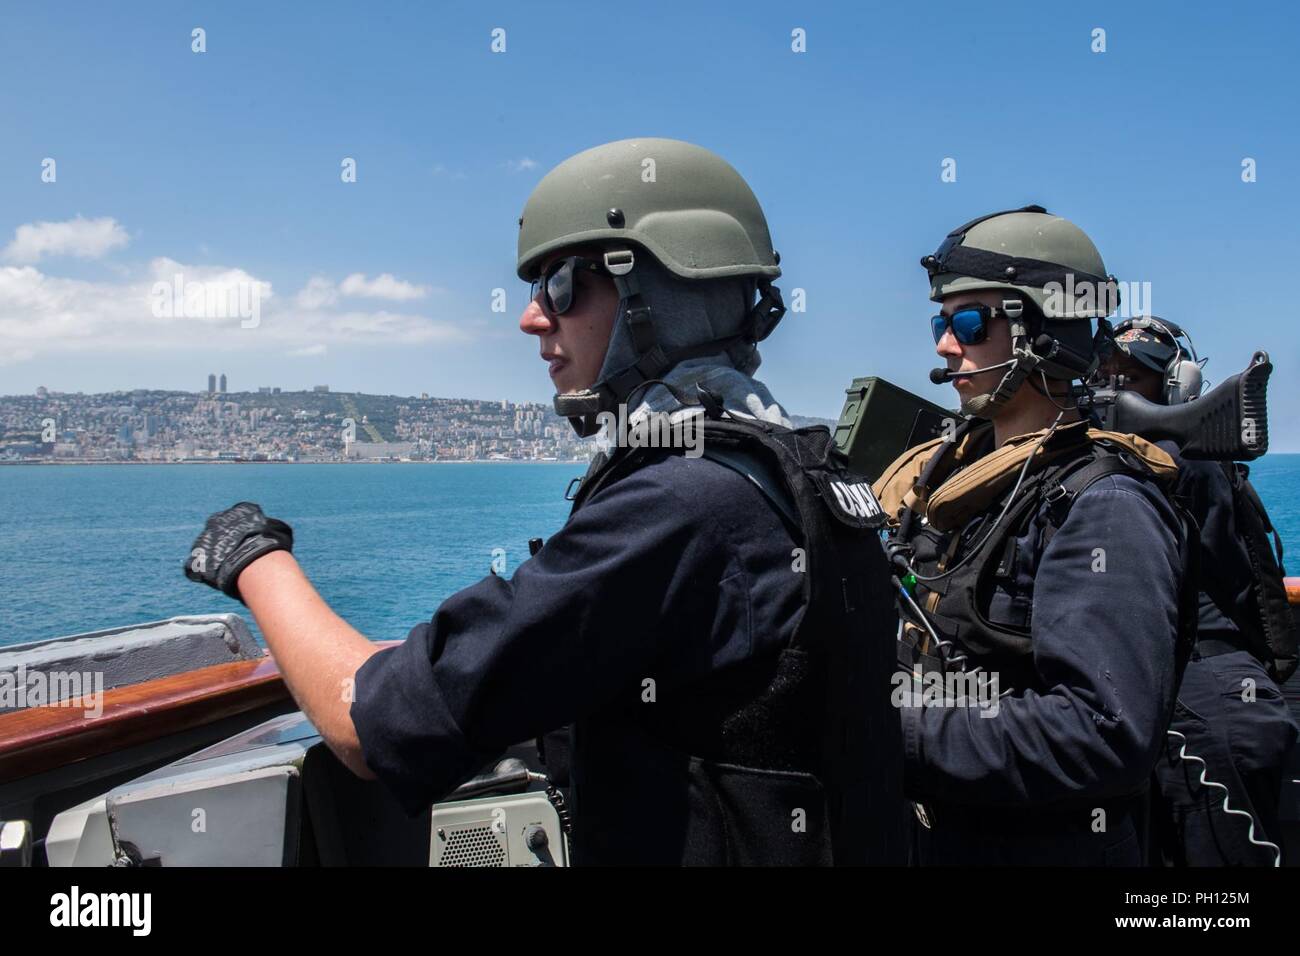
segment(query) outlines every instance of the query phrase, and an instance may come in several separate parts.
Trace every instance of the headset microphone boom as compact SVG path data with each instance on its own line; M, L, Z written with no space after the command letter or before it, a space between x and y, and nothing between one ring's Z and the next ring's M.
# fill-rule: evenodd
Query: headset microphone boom
M1005 362L985 367L967 370L951 370L944 368L936 368L932 369L929 376L932 383L938 385L958 377L967 377L1008 367L1016 364L1017 359L1012 359Z

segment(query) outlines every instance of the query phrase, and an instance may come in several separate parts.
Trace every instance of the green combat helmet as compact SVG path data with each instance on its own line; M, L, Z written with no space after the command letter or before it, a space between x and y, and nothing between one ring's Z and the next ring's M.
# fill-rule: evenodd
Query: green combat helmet
M620 319L627 322L639 357L632 366L612 372L584 392L555 396L556 413L569 418L581 435L594 434L594 415L613 409L643 383L656 379L684 359L717 351L731 342L728 338L668 353L656 343L655 323L672 317L656 317L637 280L636 263L639 256L650 255L674 275L688 281L754 276L761 294L751 313L744 340L757 343L768 336L786 312L779 291L769 282L781 274L764 213L746 181L722 158L699 146L670 139L650 138L616 141L581 152L552 169L531 193L519 222L517 273L523 281L534 281L546 256L566 247L591 243L604 248L604 267L613 277L620 296Z
M1108 274L1096 246L1078 226L1033 204L1020 209L997 212L973 220L951 231L936 252L920 260L930 279L932 300L937 302L952 293L989 289L1007 291L1002 305L1010 323L1013 351L1008 370L997 387L964 403L963 412L977 417L994 418L1032 372L1063 381L1089 377L1097 366L1097 346L1089 320L1099 319L1099 338L1107 316L1119 306L1119 284Z

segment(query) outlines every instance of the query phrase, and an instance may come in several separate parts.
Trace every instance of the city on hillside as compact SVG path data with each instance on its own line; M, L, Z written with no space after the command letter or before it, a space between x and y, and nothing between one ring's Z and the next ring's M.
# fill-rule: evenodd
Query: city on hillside
M225 373L209 375L206 389L197 393L143 389L99 394L65 393L40 388L31 396L0 396L0 462L197 462L224 461L325 462L391 460L585 460L592 454L589 444L578 439L570 424L545 404L331 392L326 384L307 391L287 391L268 385L245 391L228 391Z
M284 391L278 386L261 386L249 391L228 391L226 374L212 374L201 392L186 392L142 389L98 394L68 393L39 388L30 396L0 396L0 463L174 462L515 461L586 461L592 456L592 443L579 439L570 424L545 403L399 396L332 392L327 384L306 391ZM795 417L795 424L830 424L822 419Z

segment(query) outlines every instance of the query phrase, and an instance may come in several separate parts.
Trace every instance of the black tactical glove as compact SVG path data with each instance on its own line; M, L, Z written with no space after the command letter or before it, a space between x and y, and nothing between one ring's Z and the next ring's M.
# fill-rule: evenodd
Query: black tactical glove
M184 563L184 574L192 580L207 584L242 602L237 586L238 576L249 564L266 554L280 550L292 551L293 533L289 525L277 519L266 517L258 505L250 502L241 502L228 509L210 516Z

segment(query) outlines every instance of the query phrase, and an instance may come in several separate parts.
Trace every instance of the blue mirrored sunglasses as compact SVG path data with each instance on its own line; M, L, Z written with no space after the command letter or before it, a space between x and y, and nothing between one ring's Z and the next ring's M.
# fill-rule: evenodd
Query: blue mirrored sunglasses
M950 327L957 342L963 345L973 345L984 341L987 337L989 321L997 311L985 305L978 305L960 308L948 316L940 314L934 315L931 320L934 339L937 344Z

